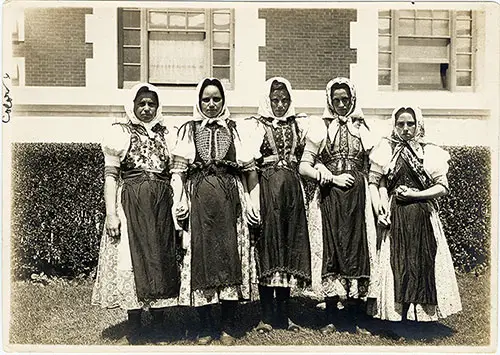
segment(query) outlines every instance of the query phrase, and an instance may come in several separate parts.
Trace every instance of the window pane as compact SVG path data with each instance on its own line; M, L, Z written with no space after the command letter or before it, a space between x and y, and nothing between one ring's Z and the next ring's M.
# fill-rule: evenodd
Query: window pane
M470 19L472 15L472 12L470 11L457 11L457 18L466 18Z
M379 51L391 51L391 37L385 36L379 36Z
M400 19L400 24L399 22L400 28L400 35L412 35L414 34L414 30L415 20Z
M204 29L205 27L205 14L203 13L188 13L188 28L197 29Z
M123 32L124 40L124 44L127 45L140 45L140 30L124 30Z
M442 36L449 36L449 21L447 20L434 20L433 23L433 35Z
M417 59L421 61L430 61L446 63L449 62L449 46L450 40L447 38L399 38L398 43L399 44L398 59L409 59L407 58Z
M140 28L140 12L138 11L128 11L124 10L123 13L123 27L129 27Z
M471 86L472 84L472 77L471 72L466 72L468 71L464 72L457 72L456 75L457 73L456 79L457 77L456 85L459 86Z
M380 10L379 13L379 17L391 17L391 11L389 10Z
M417 17L420 18L432 18L432 10L417 10Z
M449 19L449 12L446 10L433 10L433 18L438 19Z
M124 81L140 81L140 66L128 66L124 65Z
M167 13L161 12L150 12L149 15L149 27L152 28L167 28Z
M432 20L417 20L416 27L416 34L419 35L428 36L432 35Z
M457 55L457 68L460 69L471 69L471 55Z
M379 68L391 68L391 54L381 53L379 53Z
M228 13L214 13L213 15L213 19L214 29L217 30L229 30L230 28L230 14Z
M124 63L140 63L140 48L124 48L123 50L124 60L123 58Z
M378 75L378 85L390 85L391 83L391 71L387 70L379 70Z
M472 42L471 38L457 38L457 42L456 40L457 46L457 52L464 52L469 53L472 51L471 40Z
M206 53L206 47L204 39L204 33L161 32L151 32L149 36L149 82L156 83L191 84L197 83L202 78L208 74L205 63Z
M399 89L406 90L440 90L446 88L447 65L420 63L399 63Z
M213 64L216 65L230 65L230 50L220 49L215 49L217 50L213 50Z
M467 20L463 21L457 20L457 35L460 36L470 36L471 34L471 22Z
M228 32L214 32L213 34L213 38L214 44L213 42L214 47L224 47L229 48L230 46L230 33Z
M223 83L227 84L230 80L230 68L222 67L224 68L218 67L214 67L213 70L213 75L216 79L217 78L224 82Z
M389 19L380 19L378 20L379 24L378 28L379 34L391 34L391 20Z
M186 14L184 13L168 13L168 27L172 29L182 29L186 28Z
M415 13L414 10L400 10L399 14L401 18L402 17L408 17L413 18L415 17Z

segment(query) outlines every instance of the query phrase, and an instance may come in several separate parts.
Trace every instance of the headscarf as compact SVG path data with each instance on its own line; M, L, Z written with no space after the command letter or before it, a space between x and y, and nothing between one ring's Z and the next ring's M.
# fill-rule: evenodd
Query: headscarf
M227 107L227 103L224 86L220 80L216 78L205 78L198 83L196 90L197 97L196 98L196 103L193 109L193 120L201 120L202 122L201 126L204 127L206 124L215 122L224 127L227 127L226 120L230 117L230 113ZM203 91L206 87L212 85L213 85L219 88L223 101L223 106L221 111L217 117L211 118L207 116L202 112L201 107L201 98Z
M394 109L391 115L391 117L393 128L391 136L387 139L395 145L391 159L386 171L390 172L394 169L397 159L405 147L410 148L418 159L423 160L424 154L422 143L424 143L424 137L425 133L423 116L420 108L412 106L402 106ZM396 126L397 119L396 115L401 110L407 110L409 109L413 110L415 122L416 124L414 137L406 141L397 133Z
M162 105L160 95L156 87L148 83L139 83L132 87L129 91L128 98L124 105L125 111L128 118L132 123L136 125L140 125L144 127L149 137L153 137L158 129L153 127L161 127L161 129L166 129L163 124ZM148 122L144 122L137 118L134 111L134 101L136 98L140 89L146 87L150 91L155 93L158 99L158 105L157 109L156 114L152 121ZM161 126L156 126L159 124Z
M368 150L372 148L374 144L374 140L364 119L364 115L361 109L356 108L356 91L354 86L348 78L338 77L333 79L328 83L326 88L327 104L322 117L331 120L332 138L333 139L341 124L346 124L349 131L353 136L360 137L365 150ZM336 87L340 85L344 86L348 89L350 96L350 106L346 116L341 116L336 113L333 105L332 94L335 86Z
M294 103L292 95L292 88L290 83L287 79L280 77L274 77L267 80L264 85L262 94L260 99L258 113L260 116L273 119L273 126L279 121L286 121L288 117L295 116L295 112ZM271 104L270 98L272 85L274 81L284 84L288 93L290 97L290 105L286 113L282 117L278 117L274 115Z

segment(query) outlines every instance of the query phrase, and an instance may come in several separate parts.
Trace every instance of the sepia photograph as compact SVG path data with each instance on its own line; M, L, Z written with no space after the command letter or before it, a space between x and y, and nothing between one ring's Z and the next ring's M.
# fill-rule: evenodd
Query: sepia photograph
M493 2L323 2L12 1L3 2L2 41L2 350L6 352L182 352L491 353L498 351L498 234L500 82L500 4Z

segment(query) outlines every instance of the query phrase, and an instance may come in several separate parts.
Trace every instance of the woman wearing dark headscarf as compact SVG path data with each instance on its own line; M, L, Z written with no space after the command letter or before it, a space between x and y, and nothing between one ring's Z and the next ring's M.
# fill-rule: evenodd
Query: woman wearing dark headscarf
M303 191L298 166L304 145L304 139L307 129L306 116L296 117L293 103L291 86L287 79L276 77L266 81L258 112L260 116L249 118L246 129L252 138L245 148L253 147L258 173L254 170L247 174L247 184L252 201L249 205L260 206L260 216L257 212L254 222L262 221L255 241L257 256L257 268L259 275L259 293L262 312L261 320L256 329L262 333L272 330L273 300L275 296L278 326L290 330L300 330L288 317L288 302L291 286L305 287L310 284L311 277L310 262L310 250Z
M105 168L105 191L106 213L105 232L101 241L97 275L92 297L92 304L110 308L120 307L128 311L128 339L131 344L137 342L141 321L141 308L150 308L155 326L160 326L163 320L163 307L174 306L178 304L180 281L179 266L177 260L181 242L177 240L172 215L172 188L170 184L170 155L172 146L171 137L163 122L158 91L154 86L147 84L137 84L131 91L131 95L125 105L127 119L122 123L115 123L105 137L102 145L104 154Z
M222 324L221 341L227 345L234 343L234 339L230 334L233 327L234 315L238 299L250 299L250 243L247 222L243 215L245 208L244 193L240 177L242 170L252 168L253 161L252 157L245 159L235 121L231 120L222 83L217 79L206 79L201 81L197 88L197 102L194 108L193 119L179 128L177 144L173 153L174 161L172 172L185 181L184 188L181 184L174 187L175 201L179 201L185 193L190 201L190 212L187 230L183 233L185 246L188 250L185 260L185 270L191 270L187 277L191 279L181 285L181 290L190 289L191 297L186 303L196 307L203 327L198 339L198 344L208 344L213 340L214 324L211 305L221 302ZM187 208L179 204L181 210Z
M376 302L370 311L375 317L393 321L405 320L422 321L433 321L461 311L461 305L455 273L451 256L437 211L436 198L448 194L448 182L447 177L449 154L438 146L425 141L423 119L420 109L413 107L401 107L394 110L392 116L393 131L390 137L384 137L371 153L370 186L380 225L385 226L380 236L381 240L378 274L374 276L374 291Z
M350 299L359 300L368 297L370 274L374 266L376 236L371 203L367 182L368 164L368 153L373 146L371 135L360 110L356 110L356 94L353 86L347 78L335 78L327 84L327 104L322 119L314 129L310 129L306 139L306 145L300 166L300 173L317 181L320 185L310 205L309 214L310 236L313 247L313 255L317 255L314 249L322 249L320 263L313 259L313 265L321 264L320 274L313 266L313 284L318 292L326 297L327 324L321 331L328 333L336 331L334 323L343 313L338 310L339 305L342 309L345 302L338 302ZM356 330L361 333L367 332L356 325Z

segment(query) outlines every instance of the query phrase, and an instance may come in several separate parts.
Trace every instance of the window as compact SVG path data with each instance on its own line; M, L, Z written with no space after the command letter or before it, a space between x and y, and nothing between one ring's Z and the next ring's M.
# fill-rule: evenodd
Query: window
M229 9L146 9L118 8L118 76L120 88L132 86L135 82L144 81L154 84L167 85L196 85L204 76L218 77L229 88L233 80L234 45L233 12Z
M447 90L456 91L465 88L471 89L473 85L473 11L425 10L386 10L379 11L378 56L378 83L380 87L390 88L394 90Z

